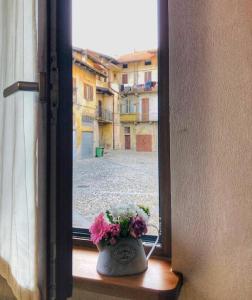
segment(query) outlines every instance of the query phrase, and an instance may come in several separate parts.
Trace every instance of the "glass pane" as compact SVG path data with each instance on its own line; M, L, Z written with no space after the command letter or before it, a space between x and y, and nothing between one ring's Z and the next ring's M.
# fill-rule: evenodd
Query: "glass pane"
M95 216L119 204L135 204L149 207L151 214L150 223L159 226L158 138L158 68L157 45L157 0L73 0L73 66L74 88L73 111L73 211L73 227L88 229ZM150 229L148 233L156 235L155 231Z

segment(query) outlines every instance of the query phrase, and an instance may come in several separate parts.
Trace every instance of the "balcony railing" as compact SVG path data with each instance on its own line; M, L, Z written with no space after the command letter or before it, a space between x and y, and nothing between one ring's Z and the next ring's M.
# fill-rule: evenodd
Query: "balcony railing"
M98 109L97 112L97 120L100 122L108 123L112 123L113 121L113 115L112 111L104 109Z

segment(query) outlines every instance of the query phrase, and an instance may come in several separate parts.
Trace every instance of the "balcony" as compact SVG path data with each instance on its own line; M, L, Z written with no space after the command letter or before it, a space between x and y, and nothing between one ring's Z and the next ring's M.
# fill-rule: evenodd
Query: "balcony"
M99 123L112 123L113 121L113 115L112 111L111 111L104 109L98 109L97 112L97 117L96 117Z
M137 113L121 113L120 116L120 121L125 123L132 122L137 122Z
M151 81L144 84L137 84L132 86L128 85L121 85L120 87L120 91L121 95L139 94L148 92L149 93L156 93L158 90L158 83L153 81Z

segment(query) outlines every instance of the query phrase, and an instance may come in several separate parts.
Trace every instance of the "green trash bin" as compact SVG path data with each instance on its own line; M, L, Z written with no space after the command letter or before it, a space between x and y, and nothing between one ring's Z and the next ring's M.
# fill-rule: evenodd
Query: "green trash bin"
M96 147L96 157L103 157L104 151L104 147Z

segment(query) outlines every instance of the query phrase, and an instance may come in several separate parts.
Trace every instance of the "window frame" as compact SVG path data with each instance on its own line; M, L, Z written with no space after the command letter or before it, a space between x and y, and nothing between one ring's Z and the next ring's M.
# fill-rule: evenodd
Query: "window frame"
M93 86L90 85L84 82L83 85L83 96L84 100L88 101L92 101L94 100L93 93L94 95L93 90Z
M150 81L152 81L152 71L145 71L144 74L144 82L146 83Z
M128 73L123 73L122 76L122 84L125 85L123 84L128 84L129 80L128 81L129 77L128 79ZM126 78L126 80L123 79ZM124 83L124 81L125 81L125 82Z
M168 0L158 0L158 80L159 84L158 93L158 112L159 116L158 137L158 151L159 173L159 199L160 221L160 236L159 243L154 252L155 256L165 257L167 259L171 260L171 186L170 163L170 147L169 96L169 49ZM88 229L73 228L73 245L96 248L89 240ZM150 248L156 236L147 236L142 239L146 244L147 251Z
M145 60L144 64L145 66L149 65L153 65L152 64L151 58L150 60Z

